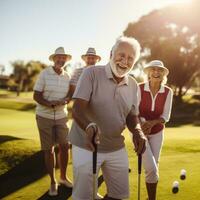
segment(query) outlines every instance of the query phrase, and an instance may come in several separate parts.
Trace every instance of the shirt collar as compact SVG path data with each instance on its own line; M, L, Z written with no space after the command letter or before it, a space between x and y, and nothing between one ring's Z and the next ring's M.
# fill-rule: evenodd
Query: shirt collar
M144 91L146 91L150 92L149 82L145 82L144 87ZM165 92L164 87L164 86L162 83L158 92L159 93L164 93Z
M53 68L53 66L51 66L50 65L49 70L50 73L55 75L55 74L59 76L62 75L62 77L65 73L63 68L62 70L62 73L61 74L57 74Z
M114 78L112 73L110 64L108 63L105 67L106 75L108 79L112 79L116 82ZM128 81L129 81L128 75L125 75L125 76L121 82L120 81L119 85L124 85L124 84L128 85Z

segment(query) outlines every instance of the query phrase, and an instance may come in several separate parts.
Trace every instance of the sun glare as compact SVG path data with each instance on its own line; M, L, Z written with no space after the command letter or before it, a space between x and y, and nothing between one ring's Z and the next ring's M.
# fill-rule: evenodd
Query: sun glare
M179 4L185 3L189 3L193 0L163 0L159 1L160 3L161 4L164 6L172 4L177 4L181 3Z

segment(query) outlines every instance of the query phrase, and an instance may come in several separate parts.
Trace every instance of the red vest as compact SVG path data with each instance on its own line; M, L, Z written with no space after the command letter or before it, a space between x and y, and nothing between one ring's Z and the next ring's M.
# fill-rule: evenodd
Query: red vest
M139 107L139 116L145 118L145 120L152 120L160 118L163 112L165 103L169 90L167 87L164 87L164 93L158 93L155 100L155 106L154 111L151 110L152 104L152 100L150 92L144 90L144 83L143 83L139 85L141 93L141 99ZM163 130L164 126L163 124L159 123L152 127L150 135L151 134L155 134Z

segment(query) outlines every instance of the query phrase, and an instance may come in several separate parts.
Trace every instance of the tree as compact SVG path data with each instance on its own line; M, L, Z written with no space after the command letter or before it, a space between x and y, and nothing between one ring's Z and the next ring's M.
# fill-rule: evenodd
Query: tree
M42 69L46 67L46 65L40 62L36 61L30 61L27 63L23 62L25 61L18 60L11 63L13 67L13 77L15 82L17 86L17 96L19 96L21 91L27 91L32 90L37 76Z
M180 101L182 97L193 84L200 71L200 39L198 33L200 33L200 27L197 21L192 21L193 17L199 15L200 18L200 14L196 9L192 10L195 6L200 5L198 1L194 0L192 4L188 8L193 15L187 16L183 16L183 12L179 12L182 7L173 6L164 8L160 10L156 10L141 18L138 22L134 23L130 23L127 28L124 32L124 35L137 38L140 42L142 46L143 52L142 60L148 61L154 59L158 59L162 60L169 69L170 73L168 79L169 84L174 87L175 94ZM195 22L197 26L193 26Z
M0 65L0 75L4 75L3 74L5 70L5 66L4 65Z

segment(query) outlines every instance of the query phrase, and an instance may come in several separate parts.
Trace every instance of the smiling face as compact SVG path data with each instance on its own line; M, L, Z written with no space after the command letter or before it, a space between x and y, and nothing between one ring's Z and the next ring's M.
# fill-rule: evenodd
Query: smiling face
M129 44L125 42L123 42L118 45L118 46L111 58L110 63L112 71L116 77L121 78L125 76L132 68L134 63L135 57L135 53L133 47Z
M94 55L87 55L85 58L85 60L86 66L95 65L97 63L98 59L98 57Z
M164 69L159 67L149 67L148 71L148 75L149 81L160 82L162 82L164 77L165 73Z
M53 61L55 65L56 68L62 68L67 60L67 56L65 55L59 54L61 55L56 55L53 57Z

